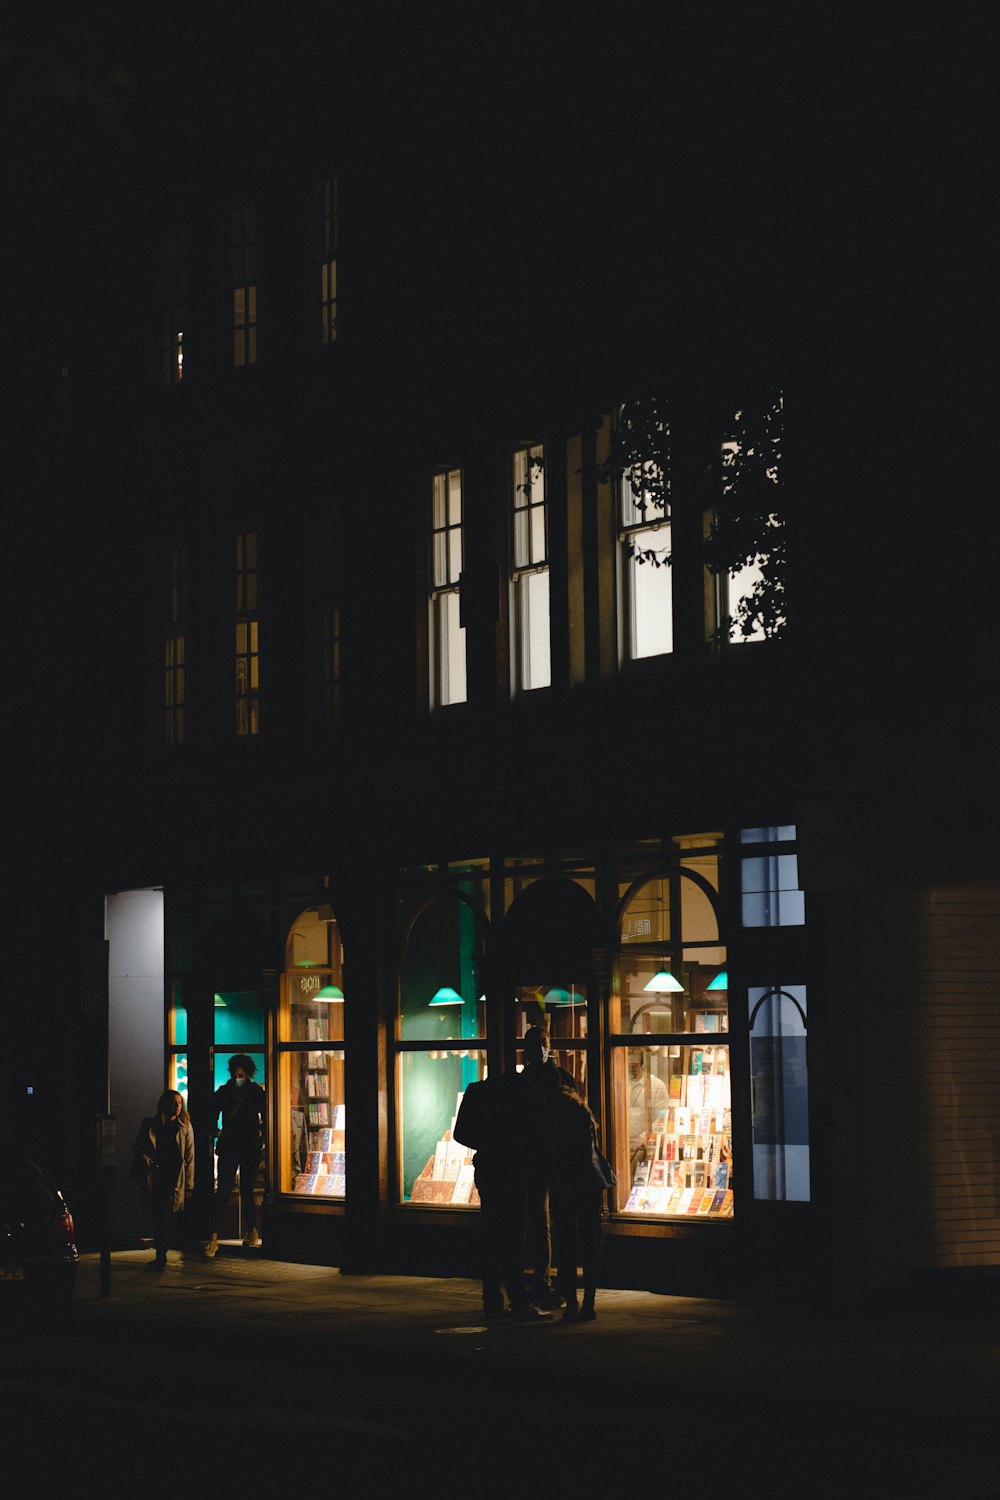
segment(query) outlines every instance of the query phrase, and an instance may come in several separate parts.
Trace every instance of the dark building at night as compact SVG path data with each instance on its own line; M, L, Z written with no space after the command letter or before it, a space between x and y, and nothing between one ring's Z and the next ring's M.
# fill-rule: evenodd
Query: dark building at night
M624 60L659 31L567 53L552 22L508 71L500 20L487 32L352 65L307 60L177 82L161 58L147 123L113 147L76 324L71 403L43 475L25 459L25 537L49 505L66 606L33 604L49 680L61 682L62 734L33 733L22 786L43 785L30 888L22 892L21 1039L6 1120L68 1161L86 1225L98 1211L89 1133L103 1111L119 1122L112 1230L123 1240L146 1229L126 1181L130 1138L164 1085L184 1091L195 1123L202 1209L213 1186L211 1099L233 1051L253 1055L269 1101L263 1229L266 1254L363 1270L475 1273L477 1224L470 1163L450 1132L466 1084L517 1064L525 1027L541 1019L596 1115L619 1182L606 1201L606 1282L710 1294L856 1296L933 1272L994 1265L1000 1256L996 1107L1000 1055L1000 949L992 522L976 508L975 259L963 286L927 222L928 201L972 220L960 126L928 161L929 126L896 127L910 84L903 64L871 107L823 95L826 119L727 63L698 84L681 66L664 92L624 84ZM48 957L51 906L73 915L70 954Z

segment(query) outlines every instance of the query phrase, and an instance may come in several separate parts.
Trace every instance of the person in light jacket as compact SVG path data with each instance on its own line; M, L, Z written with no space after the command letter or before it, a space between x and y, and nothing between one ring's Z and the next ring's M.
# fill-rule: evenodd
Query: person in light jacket
M142 1121L133 1149L133 1177L145 1185L152 1212L154 1250L153 1269L162 1270L167 1266L167 1252L173 1237L175 1216L181 1212L194 1189L195 1165L194 1133L181 1095L172 1089L161 1095L154 1115Z

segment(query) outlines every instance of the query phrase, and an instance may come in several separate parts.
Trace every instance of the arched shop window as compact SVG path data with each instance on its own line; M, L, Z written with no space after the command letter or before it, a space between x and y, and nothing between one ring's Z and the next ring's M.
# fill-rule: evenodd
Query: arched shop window
M805 985L790 984L770 987L748 987L749 1012L754 1196L758 1199L793 1201L810 1200L807 1043L807 998Z
M618 962L609 1015L612 1135L618 1181L615 1208L627 1215L724 1218L733 1215L732 1119L726 950L720 924L721 835L679 840L677 863L640 879L625 891L620 910Z
M487 1076L485 1003L481 975L486 918L466 897L452 893L433 899L418 911L407 934L400 977L399 1006L394 1052L397 1114L396 1127L399 1194L403 1202L457 1206L479 1206L473 1178L472 1152L452 1139L452 1127L466 1086Z
M293 923L286 940L278 1023L279 1097L278 1135L279 1191L331 1199L344 1199L346 1184L345 1132L343 951L338 925L329 906L321 905L302 911Z

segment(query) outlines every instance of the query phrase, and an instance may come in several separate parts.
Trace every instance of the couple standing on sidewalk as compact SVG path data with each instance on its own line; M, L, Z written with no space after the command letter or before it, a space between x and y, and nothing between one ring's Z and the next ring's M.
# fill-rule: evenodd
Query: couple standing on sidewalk
M571 1076L550 1057L549 1034L541 1027L530 1027L522 1041L524 1068L520 1074L496 1076L467 1086L454 1130L455 1139L474 1149L475 1180L481 1204L484 1314L488 1322L549 1320L554 1309L564 1308L563 1321L594 1321L603 1188L593 1172L592 1153L597 1141L595 1123ZM578 1253L583 1271L583 1302L577 1299ZM525 1260L531 1267L531 1285L525 1286ZM550 1282L553 1253L556 1266L555 1286Z
M239 1173L245 1245L255 1249L261 1242L257 1227L254 1187L263 1154L265 1094L263 1088L253 1081L256 1068L253 1058L239 1053L229 1059L230 1080L215 1092L213 1126L221 1116L222 1128L217 1141L218 1175L211 1233L202 1253L211 1260L217 1252L220 1219ZM195 1143L193 1130L181 1093L168 1089L160 1098L154 1115L142 1121L133 1149L133 1180L142 1183L149 1198L153 1221L154 1269L165 1269L176 1215L183 1211L194 1190Z

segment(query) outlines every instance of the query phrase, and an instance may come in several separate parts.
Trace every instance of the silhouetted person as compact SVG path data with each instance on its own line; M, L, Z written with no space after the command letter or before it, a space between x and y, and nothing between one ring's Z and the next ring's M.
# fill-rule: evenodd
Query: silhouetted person
M562 1306L562 1300L553 1286L551 1277L552 1247L549 1198L545 1158L540 1148L536 1124L534 1149L527 1153L524 1241L524 1258L529 1271L529 1297L539 1307L557 1308ZM530 1087L533 1106L537 1112L559 1087L576 1090L574 1077L552 1059L549 1032L539 1025L528 1028L522 1040L523 1071L521 1077Z
M467 1086L453 1132L456 1140L474 1150L473 1161L476 1185L481 1207L483 1308L487 1322L544 1320L550 1316L533 1307L524 1286L523 1241L525 1206L524 1160L532 1114L529 1090L520 1076L495 1075Z
M154 1253L152 1267L161 1271L167 1264L167 1252L174 1236L175 1216L183 1211L187 1199L194 1189L195 1161L194 1133L182 1097L178 1092L169 1089L160 1096L154 1116L142 1120L133 1148L132 1178L143 1183L148 1194L152 1213Z
M229 1196L233 1189L238 1173L245 1246L256 1247L261 1243L257 1227L254 1188L263 1153L266 1098L263 1088L253 1081L256 1070L255 1060L245 1054L236 1054L229 1059L230 1080L214 1092L214 1124L221 1114L222 1126L216 1145L218 1160L217 1181L212 1232L203 1252L208 1259L214 1257L218 1248L218 1235Z
M593 1170L592 1153L596 1138L596 1123L587 1105L574 1090L561 1086L548 1098L540 1115L548 1179L557 1293L566 1303L564 1321L593 1321L596 1317L595 1302L599 1268L603 1189ZM578 1306L578 1255L583 1273L583 1302Z

